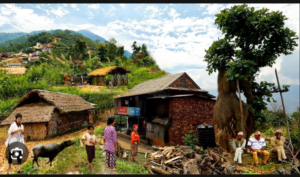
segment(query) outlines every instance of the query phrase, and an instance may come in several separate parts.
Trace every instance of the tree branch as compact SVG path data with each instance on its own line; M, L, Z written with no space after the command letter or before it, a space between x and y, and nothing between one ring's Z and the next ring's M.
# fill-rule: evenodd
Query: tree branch
M269 92L258 92L253 94L256 95L260 97L265 96L263 95L267 95L273 93L284 92L288 92L288 90L281 90L281 91L277 89Z

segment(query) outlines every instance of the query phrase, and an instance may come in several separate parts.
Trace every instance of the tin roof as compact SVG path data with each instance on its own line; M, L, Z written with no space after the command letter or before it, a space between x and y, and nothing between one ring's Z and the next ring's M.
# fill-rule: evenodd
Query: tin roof
M132 90L128 93L121 96L115 97L116 98L126 97L131 96L146 94L153 93L168 89L179 90L194 91L198 92L202 92L208 94L208 91L203 90L189 77L187 73L183 72L184 73L181 73L170 75L165 76L160 78L154 79L149 80L141 83L132 88ZM184 74L198 87L197 89L185 88L169 87L169 86L182 76Z
M157 123L163 125L167 125L167 124L169 120L170 119L166 119L156 118L151 122L153 123Z

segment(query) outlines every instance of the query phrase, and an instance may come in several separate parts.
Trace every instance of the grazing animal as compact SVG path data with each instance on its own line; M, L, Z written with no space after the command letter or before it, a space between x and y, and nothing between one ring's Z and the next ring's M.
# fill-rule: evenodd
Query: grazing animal
M38 167L39 167L38 161L38 157L48 157L49 159L50 160L46 163L47 165L50 161L50 166L52 166L52 162L55 157L63 150L67 147L68 147L74 144L76 142L71 140L67 140L59 144L51 144L45 145L39 144L34 147L32 151L33 151L33 159L34 157L32 164L32 168L34 168L34 163L35 161Z

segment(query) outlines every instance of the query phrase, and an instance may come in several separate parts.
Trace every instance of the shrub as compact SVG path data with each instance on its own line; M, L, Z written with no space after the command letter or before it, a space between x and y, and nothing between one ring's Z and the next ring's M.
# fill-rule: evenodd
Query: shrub
M186 146L190 146L194 151L196 146L197 141L196 137L193 132L192 129L189 134L185 134L184 138L183 136L182 139L183 137L183 142L184 142Z
M272 127L271 127L267 130L266 130L264 134L267 135L274 135L275 133L275 129Z

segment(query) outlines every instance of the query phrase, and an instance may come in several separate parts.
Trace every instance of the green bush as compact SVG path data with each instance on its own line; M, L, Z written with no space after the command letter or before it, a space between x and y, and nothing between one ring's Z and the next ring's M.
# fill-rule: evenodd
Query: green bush
M295 131L292 131L290 134L293 145L295 149L300 149L300 130L299 129Z
M183 136L182 139L183 137L183 142L184 142L186 146L190 146L194 151L196 146L197 141L196 137L193 132L192 129L189 134L185 134L184 138Z
M266 135L274 135L275 133L275 129L272 127L271 127L263 133Z

